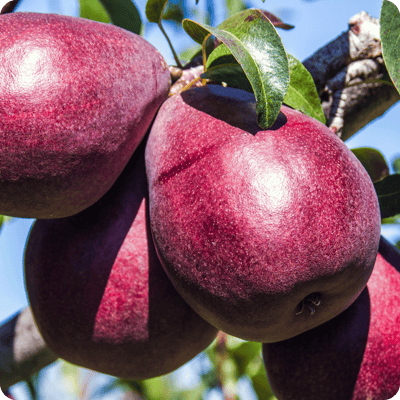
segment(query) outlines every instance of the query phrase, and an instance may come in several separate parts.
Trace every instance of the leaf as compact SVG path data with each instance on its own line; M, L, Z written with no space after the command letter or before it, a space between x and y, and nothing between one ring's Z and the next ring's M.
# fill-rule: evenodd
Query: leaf
M162 19L165 20L173 22L177 24L181 24L184 18L184 11L182 7L182 4L168 4L162 16Z
M395 172L396 173L400 173L400 157L396 157L392 162L392 166Z
M253 88L244 71L231 52L223 43L213 50L207 60L206 68L206 72L201 75L202 78L208 79L219 82L225 82L228 86L241 89L254 94Z
M291 107L296 109L307 115L316 119L325 124L325 118L316 88L313 79L308 71L301 62L292 56L288 55L290 74L290 80L288 89L284 98L283 102ZM239 88L252 93L252 87L245 75L243 70L232 55L228 48L224 45L220 45L211 53L207 61L207 72L202 75L202 77L225 83L229 86Z
M273 124L278 114L289 83L289 67L286 53L280 38L271 22L259 10L249 9L233 16L224 21L216 28L185 19L182 25L186 32L197 42L202 43L210 33L224 43L243 69L252 87L256 98L257 105L258 125L265 130Z
M225 8L229 17L237 13L245 10L248 8L243 0L225 0Z
M255 391L259 399L272 400L276 400L276 397L274 396L269 384L267 376L265 371L264 368L260 368L257 374L251 376L251 379L254 391Z
M109 15L113 24L122 28L130 31L137 34L140 34L142 25L140 15L137 8L134 3L130 0L100 0L100 1Z
M379 181L374 183L375 189L377 193L380 207L381 214L381 218L388 218L400 213L400 174L394 174L386 177Z
M71 397L77 397L79 393L79 367L73 364L69 363L65 361L61 361L61 380L65 389Z
M168 0L148 0L146 4L145 12L148 20L153 23L159 23L161 20L163 13L165 7L168 2Z
M384 0L382 5L380 19L381 28L380 29L383 57L391 79L399 92L400 90L400 45L399 47L400 40L400 14L398 8L390 1Z
M290 80L288 89L284 98L283 102L293 108L296 109L309 116L316 119L325 124L326 122L321 104L314 81L308 70L304 67L302 63L292 56L288 55L290 74Z
M229 351L230 358L235 361L239 376L245 374L248 364L257 356L261 353L261 343L251 342L245 342L235 349Z
M389 168L384 157L378 150L371 148L365 147L360 148L352 149L352 151L364 167L368 173L372 181L376 182L389 175Z
M80 17L100 22L106 23L110 23L110 18L106 11L102 5L98 0L79 0L80 13Z

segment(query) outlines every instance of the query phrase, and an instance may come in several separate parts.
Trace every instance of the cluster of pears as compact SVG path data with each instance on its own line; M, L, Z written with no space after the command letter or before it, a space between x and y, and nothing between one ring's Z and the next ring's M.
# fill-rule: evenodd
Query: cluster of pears
M27 242L25 254L26 289L35 320L46 343L60 357L80 366L127 379L146 379L171 372L192 359L212 342L220 330L241 339L262 342L267 373L280 400L329 398L321 393L327 388L332 398L385 400L388 393L379 389L380 380L391 380L390 393L400 384L400 375L392 367L400 358L400 274L392 266L399 263L378 252L380 237L380 215L377 197L370 177L352 152L323 124L284 105L272 128L264 131L258 126L254 94L215 84L188 90L168 98L171 81L168 66L156 49L139 36L111 25L54 14L18 13L0 16L0 214L36 219ZM372 372L374 363L385 364L376 375ZM365 373L358 375L362 358ZM381 358L388 353L392 358L386 363Z

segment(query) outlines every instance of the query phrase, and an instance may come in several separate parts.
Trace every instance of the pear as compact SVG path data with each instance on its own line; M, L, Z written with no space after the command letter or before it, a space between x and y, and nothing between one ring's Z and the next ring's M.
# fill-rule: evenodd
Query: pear
M184 302L169 281L157 257L150 233L147 207L148 197L144 163L144 147L140 146L120 177L107 194L89 208L74 216L57 219L36 221L31 229L25 251L25 276L27 293L35 320L40 332L50 349L58 356L74 364L104 373L128 379L146 379L169 373L189 361L210 344L217 334L217 329L207 323Z
M162 105L152 126L146 148L146 169L149 183L151 227L158 254L169 277L180 294L203 318L220 330L242 339L261 342L274 342L290 338L330 320L351 305L364 288L371 274L378 249L380 230L380 215L377 197L372 182L364 168L343 142L321 123L295 110L282 106L279 116L271 129L263 130L258 126L254 95L241 90L214 85L192 89L171 97Z
M167 64L159 52L142 37L113 25L68 16L34 13L13 13L0 15L0 214L24 218L59 218L76 214L99 200L110 188L120 174L148 129L158 108L167 97L170 84L170 75Z
M263 345L264 362L272 390L279 400L295 400L386 400L392 398L400 389L400 252L382 237L374 269L366 288L352 305L338 316L316 328L288 340Z

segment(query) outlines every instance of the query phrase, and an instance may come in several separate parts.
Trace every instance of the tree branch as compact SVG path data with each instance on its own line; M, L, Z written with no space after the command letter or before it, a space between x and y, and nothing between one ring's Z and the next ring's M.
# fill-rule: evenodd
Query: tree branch
M0 327L0 387L4 390L17 383L26 379L33 374L55 361L57 358L49 349L45 344L35 324L31 311L27 308L10 319Z
M379 37L379 21L362 12L350 19L348 30L309 57L303 62L313 77L319 92L329 127L345 140L385 112L400 99L398 92L389 81L382 58L382 52ZM25 379L56 360L56 356L47 348L36 327L30 309L25 309L0 327L0 386L4 390L16 383ZM187 81L202 74L197 65L191 72L189 67L181 72L175 67L171 69L174 84L171 90L174 93L187 85Z
M380 27L379 20L370 16L365 12L361 12L350 19L348 30L306 59L303 63L313 77L319 92L328 127L344 140L350 137L372 121L382 115L400 99L399 93L390 81L382 57L382 49L380 39Z

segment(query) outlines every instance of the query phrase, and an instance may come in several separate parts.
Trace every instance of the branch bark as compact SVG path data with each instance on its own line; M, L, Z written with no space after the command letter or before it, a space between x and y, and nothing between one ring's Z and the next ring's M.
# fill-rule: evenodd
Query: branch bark
M400 99L399 93L389 81L383 61L379 33L379 21L362 12L350 19L348 30L306 59L303 63L312 75L318 89L329 127L345 140L385 112ZM47 348L36 327L30 309L25 309L0 327L0 387L4 390L35 373L56 360L56 356ZM174 83L171 91L179 91L192 79L199 76L201 72L197 65L183 71L171 66L171 73ZM196 84L202 84L199 79Z
M26 308L14 316L0 327L0 386L2 390L6 390L11 386L21 381L25 380L30 376L55 361L57 358L45 344L35 324L30 308Z
M365 12L361 12L350 19L348 30L306 59L303 63L313 77L319 92L328 127L344 140L346 140L372 121L382 115L400 99L400 95L390 81L382 57L382 49L380 39L380 25L378 20L370 16Z

